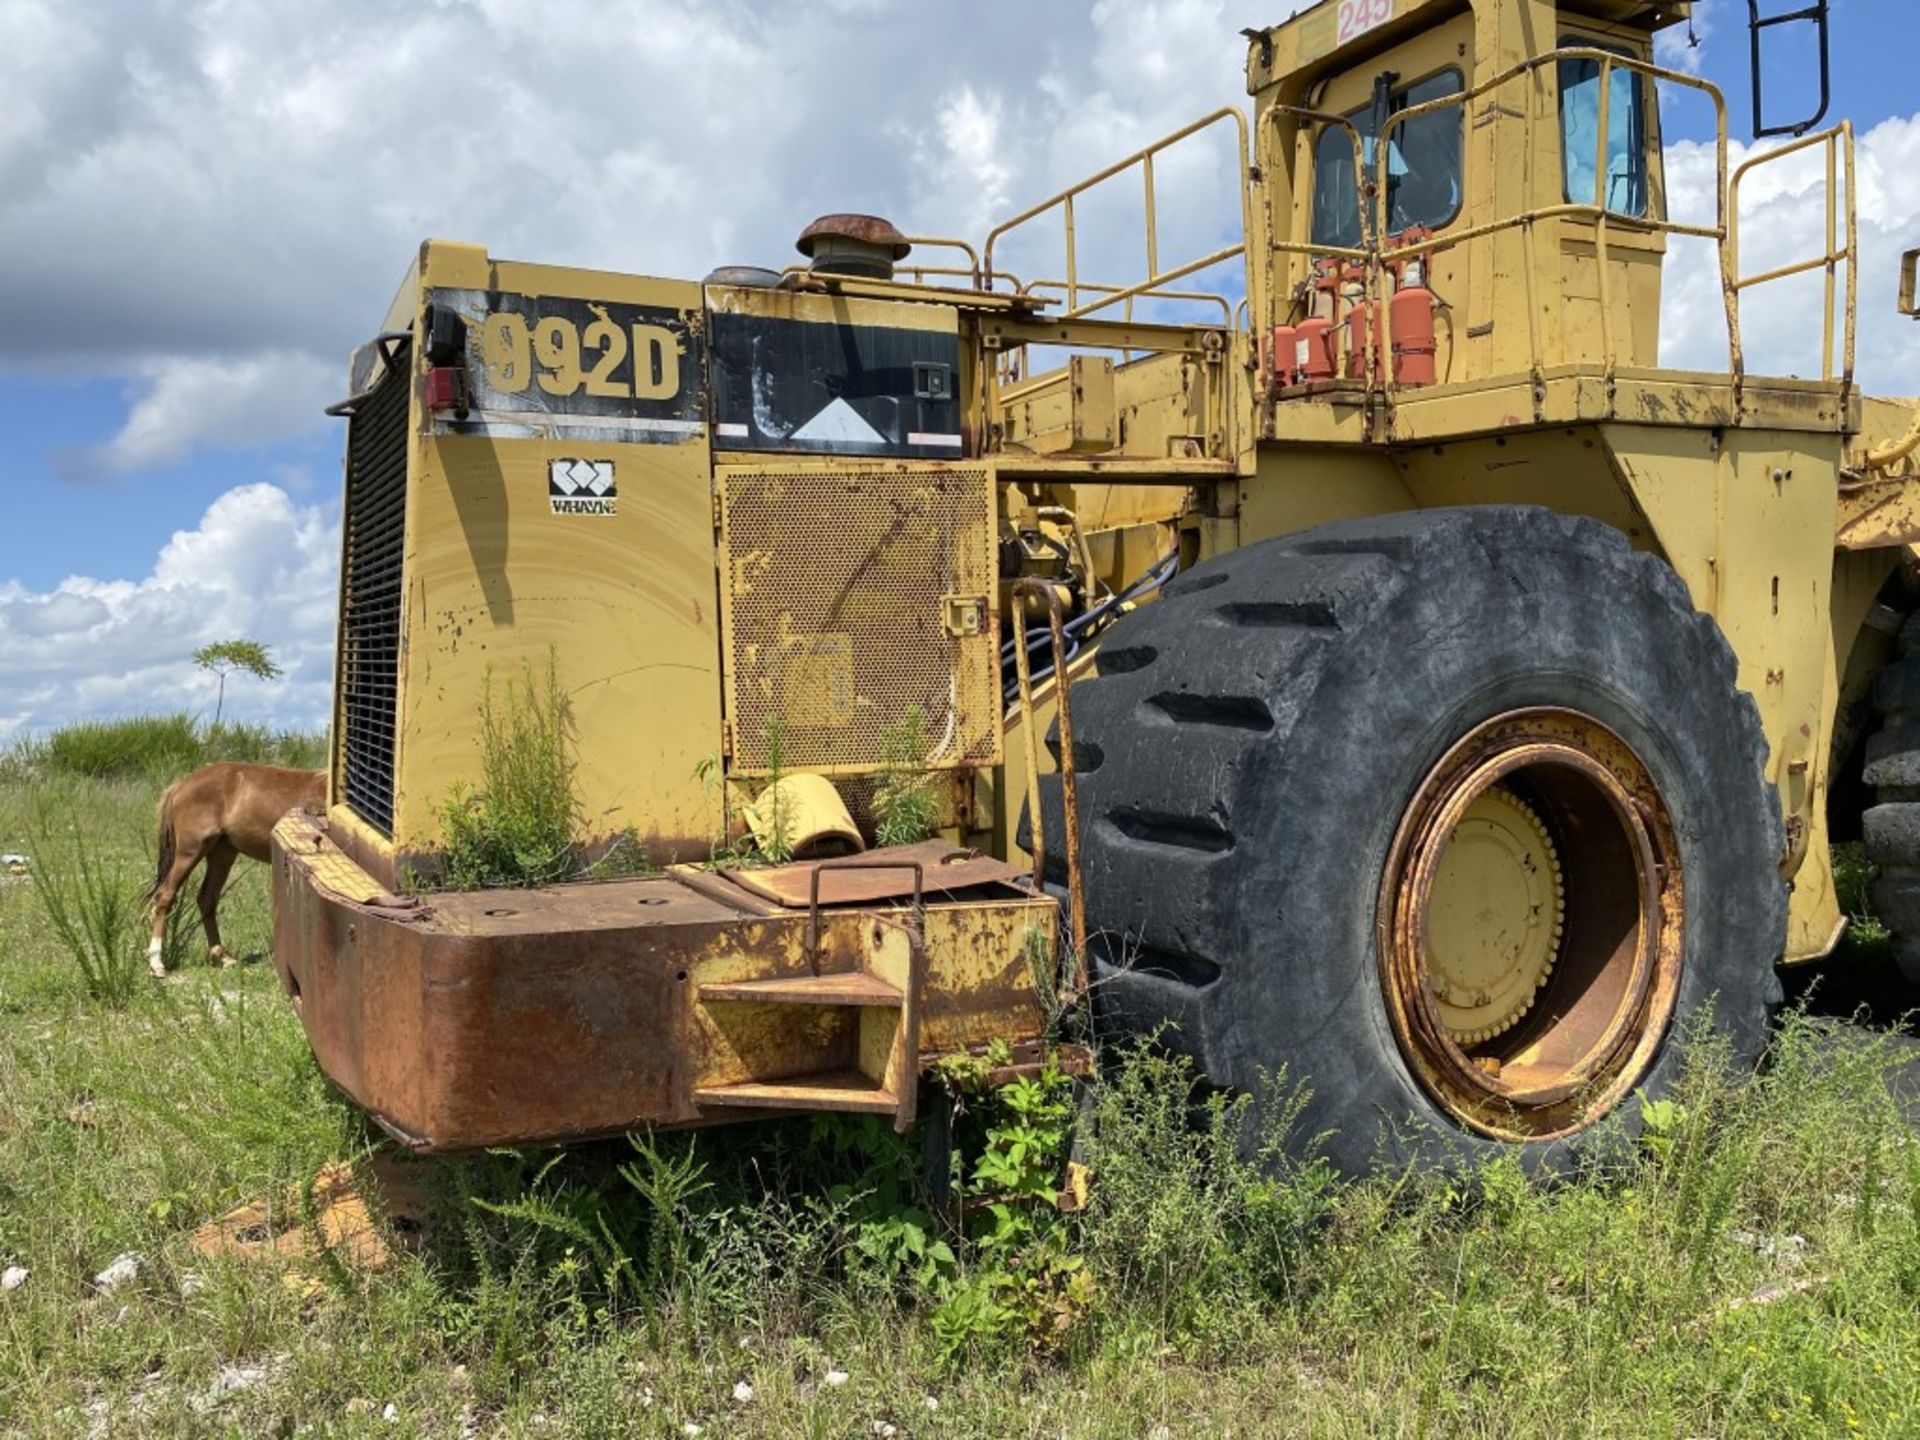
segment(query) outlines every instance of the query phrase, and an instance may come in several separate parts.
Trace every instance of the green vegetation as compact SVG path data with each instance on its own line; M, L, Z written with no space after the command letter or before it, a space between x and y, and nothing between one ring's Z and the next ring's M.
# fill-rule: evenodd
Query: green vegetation
M458 784L441 807L446 838L444 882L453 889L478 889L499 886L539 886L567 878L580 870L576 852L580 820L569 704L558 682L556 661L550 653L543 675L526 663L519 684L508 679L501 702L496 705L492 673L488 672L481 702L481 777L478 790Z
M784 723L777 715L765 722L764 734L767 774L752 791L752 800L737 811L746 826L738 836L732 834L734 823L733 797L720 755L707 755L694 771L706 794L717 801L717 827L710 850L708 866L736 868L783 864L794 858L791 817L784 811L779 783L785 776Z
M79 826L56 788L36 794L34 810L24 829L30 849L29 876L49 929L79 969L87 996L115 1008L124 1008L146 980L143 885L140 869L123 848L102 846ZM145 867L149 881L154 864Z
M875 843L879 846L913 844L931 837L939 814L932 779L924 768L927 750L924 713L918 705L910 707L901 721L883 731L883 767L873 803L876 818Z
M928 1181L925 1144L866 1119L782 1120L534 1155L505 1152L413 1165L432 1201L423 1230L388 1270L318 1267L319 1292L303 1296L266 1263L200 1257L188 1242L197 1225L243 1202L269 1201L277 1227L312 1228L307 1186L324 1162L362 1157L379 1137L320 1077L270 968L266 873L243 863L222 916L238 970L189 964L173 984L136 986L120 1009L92 991L30 880L0 881L0 1266L30 1273L0 1296L0 1433L11 1435L504 1437L723 1436L974 1437L1755 1435L1908 1437L1920 1427L1920 1152L1888 1096L1889 1040L1792 1012L1759 1079L1730 1075L1711 1046L1693 1046L1685 1085L1649 1115L1643 1141L1611 1134L1572 1182L1546 1185L1501 1162L1474 1174L1342 1182L1316 1163L1253 1164L1278 1135L1248 1135L1241 1104L1195 1090L1181 1061L1145 1050L1085 1090L1053 1074L988 1091L985 1062L950 1065L921 1108L952 1119L954 1158ZM34 854L43 813L86 840L93 873L144 883L156 786L149 781L0 777L0 849L29 852L54 885L90 891L63 843ZM1065 1215L1047 1205L1074 1135L1093 1177L1086 1210ZM136 1278L109 1293L92 1281L123 1251L141 1256Z
M294 732L275 732L263 726L231 723L204 725L183 712L72 723L43 737L20 740L0 754L0 783L69 777L166 783L205 764L225 760L314 769L325 763L325 737Z
M191 657L197 666L218 676L219 687L213 724L218 727L224 704L224 686L229 673L240 672L266 682L278 678L285 672L272 660L268 646L242 638L208 644L196 650Z
M1867 857L1864 844L1856 841L1836 846L1834 850L1834 873L1838 902L1848 921L1847 942L1855 955L1863 959L1878 959L1891 956L1894 948L1894 935L1874 913L1870 889L1878 873L1877 866Z

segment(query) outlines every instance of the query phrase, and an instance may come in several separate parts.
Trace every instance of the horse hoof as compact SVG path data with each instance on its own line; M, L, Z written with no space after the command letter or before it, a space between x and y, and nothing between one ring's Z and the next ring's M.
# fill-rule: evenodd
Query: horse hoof
M235 966L239 963L237 959L225 951L223 947L214 947L210 952L210 959L217 962L222 968L230 968Z
M157 959L150 959L148 962L151 975L158 980L166 980L168 972L163 962Z

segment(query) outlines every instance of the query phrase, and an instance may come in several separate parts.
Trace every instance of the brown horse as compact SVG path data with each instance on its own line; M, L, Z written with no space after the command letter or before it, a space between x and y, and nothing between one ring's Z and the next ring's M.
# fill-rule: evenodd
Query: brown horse
M153 907L153 930L146 957L153 976L164 979L163 938L172 904L194 868L204 860L207 867L197 896L211 958L225 965L234 963L224 950L217 927L217 905L235 859L241 854L264 863L270 859L270 834L280 819L293 808L321 809L325 801L326 772L221 761L201 768L169 786L159 801L158 870L147 896Z

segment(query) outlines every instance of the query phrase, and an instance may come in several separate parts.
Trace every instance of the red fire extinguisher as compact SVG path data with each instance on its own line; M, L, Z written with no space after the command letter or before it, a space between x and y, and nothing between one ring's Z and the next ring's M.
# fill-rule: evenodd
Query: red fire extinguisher
M1345 375L1348 380L1370 379L1377 380L1381 372L1377 335L1369 335L1375 328L1375 306L1365 295L1365 270L1358 266L1351 266L1343 276L1343 281L1356 298L1346 320L1346 360ZM1372 370L1369 375L1368 354L1370 337L1375 345Z
M1292 385L1298 367L1296 362L1297 328L1289 324L1279 324L1272 328L1269 352L1270 390L1275 392Z
M1334 379L1336 368L1333 334L1339 283L1337 267L1330 260L1315 261L1313 284L1315 295L1312 311L1295 330L1293 374L1298 384Z
M1437 382L1437 341L1435 319L1435 295L1426 285L1426 259L1420 255L1406 260L1399 270L1397 286L1389 307L1395 380L1403 386L1429 386Z

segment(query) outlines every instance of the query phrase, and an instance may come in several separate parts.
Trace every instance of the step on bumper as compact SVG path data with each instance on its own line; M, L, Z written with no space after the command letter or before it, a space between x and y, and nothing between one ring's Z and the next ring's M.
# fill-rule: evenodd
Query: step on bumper
M870 872L837 874L810 926L810 907L780 903L781 887L698 871L525 890L392 897L328 839L325 820L294 813L274 831L274 965L324 1073L396 1138L422 1153L570 1141L652 1127L715 1124L785 1110L843 1109L909 1118L918 1072L934 1059L1001 1039L1017 1045L1041 1036L1047 1019L1035 976L1056 973L1057 904L1012 882L1013 868L975 858L953 874L966 888L942 890L940 846L908 847L928 863L918 982L901 965L913 923L908 896L883 895Z

